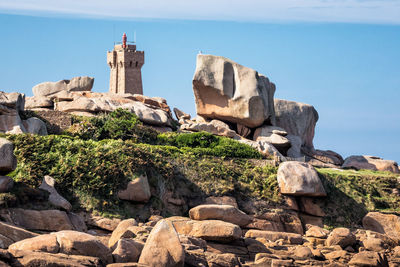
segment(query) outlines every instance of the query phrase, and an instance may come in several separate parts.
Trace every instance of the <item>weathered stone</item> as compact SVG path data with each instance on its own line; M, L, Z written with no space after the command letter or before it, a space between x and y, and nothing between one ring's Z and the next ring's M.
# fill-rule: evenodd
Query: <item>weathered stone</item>
M337 250L335 251L334 251L327 253L324 254L324 257L329 260L337 260L346 256L347 254L348 253L344 250Z
M75 230L81 232L87 232L87 230L88 230L84 219L81 215L70 212L67 213L67 214Z
M283 129L279 127L267 125L263 125L255 130L253 138L254 141L265 141L271 144L277 148L280 149L288 149L290 146L290 141L286 138L287 132Z
M245 237L250 238L255 238L253 239L259 238L263 238L267 240L274 241L280 240L281 238L285 242L289 244L301 244L303 243L303 239L301 235L300 234L281 232L268 231L256 230L250 230L246 232Z
M110 231L114 231L117 227L121 221L121 219L115 218L107 218L99 216L90 216L90 218L88 218L88 224L102 229Z
M4 115L0 115L0 132L1 132L9 134L21 134L26 132L26 130L20 117L18 114L8 114Z
M43 235L42 235L31 238L25 239L17 242L9 246L8 250L11 254L16 255L19 250L26 251L39 251L51 253L58 253L60 250L60 248L56 235L47 234Z
M237 131L237 132L240 136L245 137L249 136L251 132L251 129L243 125L238 123L236 127Z
M302 139L302 146L306 147L313 148L313 140L315 128L316 123L318 119L318 114L314 107L310 105L302 103L290 101L286 100L274 99L275 114L276 118L276 123L275 125L284 129L285 129L288 134L298 136Z
M4 138L0 138L0 175L2 174L6 174L14 170L15 170L16 166L17 166L17 162L16 158L14 154L14 148L13 143Z
M369 267L389 266L387 260L385 256L376 252L368 251L363 251L354 255L353 257L348 264L355 267L358 266L371 266Z
M138 225L135 219L127 219L122 221L121 221L113 232L109 241L108 246L111 248L117 243L119 239L124 238L128 238L135 237L135 234L127 229L131 228L130 227Z
M28 210L17 208L13 209L9 209L11 218L15 225L23 227L30 230L60 231L61 230L73 230L74 228L67 215L64 211L56 210Z
M48 267L79 267L88 266L99 267L103 267L104 265L99 258L86 256L74 255L69 255L60 253L54 254L44 252L32 251L18 251L15 255L15 261L13 266L35 267L39 266Z
M211 197L207 197L205 201L205 204L211 204L226 205L230 205L236 207L234 208L238 208L238 205L235 198L230 196L221 196L223 197L209 196Z
M50 235L54 235L57 237L57 241L60 247L60 253L78 255L82 255L96 257L100 258L104 263L113 263L111 252L100 240L93 236L85 233L74 231L61 231L59 232L53 233Z
M303 150L303 151L306 155L311 157L324 163L333 165L340 166L344 163L344 161L341 155L333 151L329 150L324 151L324 150L304 149Z
M43 121L38 118L34 117L32 117L22 122L26 131L26 133L36 134L44 136L48 134L46 125Z
M54 186L55 186L55 179L50 176L45 176L42 181L42 184L38 187L41 189L46 191L50 193L49 198L49 202L56 207L59 207L64 209L68 211L71 210L72 206L69 202L58 193Z
M13 187L14 183L13 179L7 176L1 176L0 174L0 193L2 193L9 192Z
M243 139L237 139L235 136L234 140L235 139L239 142L246 144L256 149L262 154L266 156L278 156L281 160L285 160L285 157L271 144L267 142L262 140L260 141L254 141L242 138Z
M240 266L239 263L240 265L238 258L235 254L229 253L220 254L216 254L208 252L205 253L208 264L208 266L212 267L225 266Z
M230 242L240 238L242 234L240 227L231 223L221 221L217 220L195 221L188 218L180 217L171 217L167 219L172 222L176 230L180 234L201 238L205 240L223 242Z
M317 172L310 164L304 163L291 161L281 163L279 167L277 177L279 185L280 191L283 195L284 194L299 196L310 196L317 197L326 196L326 193L321 182Z
M203 131L211 133L215 135L230 137L233 137L237 135L235 131L231 130L228 125L221 121L215 120L210 121L212 122L198 123L192 122L190 121L187 123L181 125L179 129L184 130L198 132Z
M288 211L281 211L275 210L277 211L272 211L264 213L261 215L256 216L251 224L247 225L246 228L252 228L262 230L282 232L288 232L292 233L303 234L303 230L302 223L296 212Z
M3 249L7 249L10 245L14 243L14 241L7 237L1 234L0 235L0 248Z
M153 266L172 266L170 267L179 266L184 266L184 261L185 253L180 242L179 237L172 224L172 223L166 220L160 220L156 225L151 232L149 236L143 249L139 259L139 263L146 264Z
M38 236L38 234L34 233L18 227L16 226L10 225L6 223L2 222L0 222L0 233L1 235L6 237L14 242L20 241L21 240Z
M233 206L227 205L205 204L207 205L201 205L193 208L189 211L189 215L191 219L198 220L207 220L211 219L220 220L232 223L240 226L244 226L248 224L252 221L251 217L246 214Z
M150 198L151 196L150 187L148 183L147 175L142 175L132 181L129 182L126 189L118 192L118 196L120 199L133 201L142 202L147 202Z
M378 212L369 212L363 219L362 221L364 229L371 230L383 234L385 234L398 241L400 241L400 216L392 214L385 214Z
M303 141L302 140L299 136L291 135L286 135L285 137L289 140L291 145L289 149L287 151L287 156L292 158L297 159L303 157L303 154L301 150L302 145Z
M94 78L85 76L81 77L75 77L70 80L61 80L57 82L44 82L34 86L32 90L35 97L44 96L48 96L56 93L62 91L66 91L70 92L75 91L90 91L92 88L94 82Z
M0 114L5 113L9 113L9 112L13 113L17 113L20 111L24 111L25 101L25 95L20 93L12 92L14 93L6 93L2 91L0 91L0 107L2 106L9 110L5 110L4 108L0 108Z
M307 197L300 197L299 202L300 209L301 211L311 215L318 216L322 217L325 216L325 213L321 207L323 204L323 202L318 199Z
M116 247L113 252L112 254L114 259L114 262L118 263L137 262L144 246L145 245L141 243L132 239L128 239L124 238L117 241Z
M30 109L45 108L53 108L54 104L54 103L50 98L42 96L34 96L32 97L26 97L25 109L30 110Z
M364 246L367 250L376 251L378 252L384 249L391 248L395 247L398 243L398 241L384 234L379 233L374 231L361 229L359 229L354 232L359 243Z
M206 118L222 120L241 124L250 128L258 127L266 121L274 122L274 114L273 97L275 90L275 85L269 81L266 77L259 74L254 70L240 65L226 58L210 55L198 55L197 58L196 70L193 79L193 89L195 97L197 114Z
M357 240L356 241L356 236L347 228L335 228L329 235L326 241L326 245L329 246L338 245L342 247L342 248L346 248L347 246L351 246L355 244Z
M346 158L342 166L342 168L354 168L358 170L361 169L365 169L377 171L387 171L395 173L400 173L399 167L397 163L397 162L389 160L385 160L378 157L370 156L351 156L347 158Z
M313 257L313 254L310 248L308 247L307 247L300 246L295 249L294 254L297 259L307 259Z
M173 110L175 115L178 120L182 120L181 119L185 120L189 120L191 119L191 115L184 112L177 108L174 108Z
M305 235L308 237L322 238L326 238L328 236L329 232L329 231L318 226L312 226L307 230Z

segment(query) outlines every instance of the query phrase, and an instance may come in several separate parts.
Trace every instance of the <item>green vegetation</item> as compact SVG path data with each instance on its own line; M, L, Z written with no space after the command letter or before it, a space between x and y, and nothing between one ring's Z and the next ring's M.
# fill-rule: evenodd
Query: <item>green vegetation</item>
M186 214L187 206L171 208L165 198L183 199L187 203L200 200L210 195L220 196L225 195L233 196L242 201L253 199L261 199L267 208L279 207L283 202L276 179L277 167L267 165L258 151L251 147L228 138L213 135L205 132L191 133L165 133L161 134L142 124L135 115L124 110L118 110L112 113L94 117L74 117L74 124L62 135L39 136L31 135L3 135L14 143L18 164L17 169L9 175L17 182L12 192L0 194L0 206L26 205L38 208L38 203L32 204L36 200L41 200L45 206L47 194L37 188L45 175L51 175L56 181L56 189L72 203L75 210L82 209L98 212L104 215L121 217L134 216L150 209L162 211L162 216ZM329 226L356 226L368 211L391 211L400 212L400 196L391 192L395 190L400 191L398 177L391 173L346 170L318 169L321 179L328 194L323 207L325 212L324 223ZM118 200L117 192L126 187L126 183L142 173L146 173L154 195L147 204L137 204Z
M360 223L362 219L368 211L395 212L400 212L400 196L391 192L394 190L400 190L400 185L397 180L399 177L392 173L388 172L382 172L363 170L358 171L350 170L318 169L328 195L326 202L325 211L326 215L324 219L326 224L336 226L342 225L353 226Z

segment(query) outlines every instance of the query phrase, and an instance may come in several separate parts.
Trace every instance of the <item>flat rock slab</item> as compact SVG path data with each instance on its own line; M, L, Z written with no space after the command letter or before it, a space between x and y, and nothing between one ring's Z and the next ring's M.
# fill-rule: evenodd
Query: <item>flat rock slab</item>
M235 207L230 205L225 205L208 204L204 205L201 205L193 208L189 211L189 215L191 219L196 220L208 220L210 219L219 220L235 224L240 226L244 226L248 224L252 221L252 218L246 214Z

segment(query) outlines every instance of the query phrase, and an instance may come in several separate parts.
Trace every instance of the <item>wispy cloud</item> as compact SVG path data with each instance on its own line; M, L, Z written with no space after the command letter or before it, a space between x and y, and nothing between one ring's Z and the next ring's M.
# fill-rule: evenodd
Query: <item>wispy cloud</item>
M171 19L218 20L253 21L267 22L274 21L342 22L378 23L391 24L400 24L400 0L245 0L153 0L47 0L0 0L0 13L7 13L37 15L53 15L95 17L105 17L127 19L148 18Z

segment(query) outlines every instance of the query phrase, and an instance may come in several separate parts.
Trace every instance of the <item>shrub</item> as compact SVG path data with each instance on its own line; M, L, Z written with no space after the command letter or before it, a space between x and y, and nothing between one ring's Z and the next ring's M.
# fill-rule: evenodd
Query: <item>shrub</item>
M204 132L197 132L193 133L174 133L158 134L158 144L179 147L184 153L192 153L196 155L210 155L219 157L244 158L262 158L262 155L255 149L247 145L226 137L216 136L210 133Z
M108 114L105 114L93 117L75 117L73 124L66 132L66 134L78 137L84 140L97 140L112 139L131 140L135 142L143 142L150 143L155 141L157 137L157 133L153 130L143 125L135 114L123 109L118 109Z

